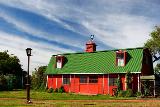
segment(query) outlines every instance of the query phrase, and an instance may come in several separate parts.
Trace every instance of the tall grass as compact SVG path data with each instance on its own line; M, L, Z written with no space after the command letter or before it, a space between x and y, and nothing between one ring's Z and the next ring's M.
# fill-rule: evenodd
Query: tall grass
M135 100L137 99L133 97L131 98L121 98L111 97L107 95L97 95L93 96L85 95L80 95L65 93L55 93L39 92L31 90L31 101L34 103L30 104L26 104L26 91L4 91L0 92L0 107L40 107L160 107L160 100L154 99L141 99Z
M111 99L109 100L114 99L114 100L117 99L136 99L133 97L126 98L120 97L112 97L108 95L82 95L70 93L50 93L44 92L34 91L32 89L30 93L31 99L38 99L53 100L104 100ZM25 99L26 97L26 92L25 90L23 91L4 91L0 92L0 98L20 98Z

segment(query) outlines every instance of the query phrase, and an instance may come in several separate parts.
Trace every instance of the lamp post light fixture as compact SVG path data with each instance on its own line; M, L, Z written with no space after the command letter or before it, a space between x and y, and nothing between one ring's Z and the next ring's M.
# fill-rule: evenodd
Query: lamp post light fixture
M26 51L26 53L28 57L28 65L27 78L27 82L26 86L27 92L27 103L31 103L30 96L30 89L29 76L29 65L31 53L32 48L31 50L31 48L27 48Z

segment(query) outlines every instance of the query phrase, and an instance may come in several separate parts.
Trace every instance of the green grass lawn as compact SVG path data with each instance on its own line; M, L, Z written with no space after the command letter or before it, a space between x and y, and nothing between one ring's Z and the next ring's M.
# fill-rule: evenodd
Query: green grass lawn
M160 105L160 100L158 99L138 99L134 97L130 98L121 98L111 97L107 95L94 95L96 96L81 95L65 93L52 93L42 92L32 91L31 89L31 99L33 103L31 104L26 104L26 91L4 91L0 92L0 107L2 106L3 107L159 107Z
M125 98L121 97L121 98L119 97L115 98L117 97L112 97L108 95L82 95L70 93L50 93L44 92L32 91L32 89L30 95L32 100L33 99L38 99L53 100L104 100L111 99L109 100L114 99L114 100L117 99L135 99L135 97ZM3 91L1 92L0 93L0 98L20 98L25 99L26 97L26 91Z

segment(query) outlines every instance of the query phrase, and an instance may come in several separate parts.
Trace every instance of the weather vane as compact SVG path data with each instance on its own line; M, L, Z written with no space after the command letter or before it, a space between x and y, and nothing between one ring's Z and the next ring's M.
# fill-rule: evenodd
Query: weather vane
M95 35L91 35L90 37L93 42L94 36Z

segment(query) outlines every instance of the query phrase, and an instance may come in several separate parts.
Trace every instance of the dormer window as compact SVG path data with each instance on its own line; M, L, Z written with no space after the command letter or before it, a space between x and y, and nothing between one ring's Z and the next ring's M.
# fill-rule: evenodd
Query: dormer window
M123 51L120 50L116 52L116 65L119 66L125 66L126 62L126 53L127 52Z
M64 56L58 55L56 57L56 68L62 68L64 59Z

